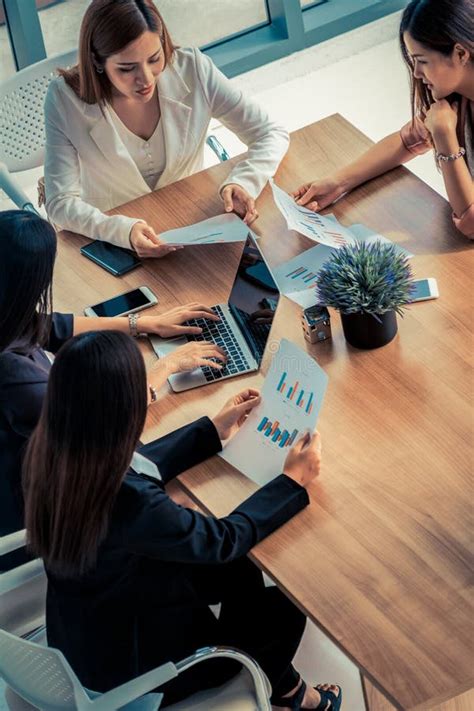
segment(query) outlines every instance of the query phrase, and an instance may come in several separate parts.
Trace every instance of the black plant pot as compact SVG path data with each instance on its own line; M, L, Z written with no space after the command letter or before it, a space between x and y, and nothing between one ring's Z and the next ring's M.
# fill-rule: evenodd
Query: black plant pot
M346 339L352 346L362 349L374 349L385 345L391 341L395 336L397 332L397 320L395 311L389 311L383 314L372 315L364 312L347 314L341 313L341 318L344 334Z

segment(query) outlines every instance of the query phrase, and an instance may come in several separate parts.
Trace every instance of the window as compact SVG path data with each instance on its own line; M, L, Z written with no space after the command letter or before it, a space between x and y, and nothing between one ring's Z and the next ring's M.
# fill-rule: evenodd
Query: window
M8 78L14 74L16 69L9 39L4 8L2 0L0 0L0 82Z

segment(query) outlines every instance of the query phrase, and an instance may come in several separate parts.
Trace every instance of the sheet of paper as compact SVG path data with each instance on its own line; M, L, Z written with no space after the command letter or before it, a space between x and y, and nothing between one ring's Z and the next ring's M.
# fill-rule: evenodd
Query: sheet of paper
M272 270L273 275L281 292L287 294L292 292L310 289L314 291L317 279L318 272L326 261L331 257L335 250L325 245L320 244L303 252L278 266Z
M336 249L355 242L355 240L350 231L339 223L334 216L330 219L296 204L293 197L280 188L271 179L270 183L272 188L274 200L278 208L285 218L289 229L297 231L319 243Z
M233 438L228 441L220 455L222 457L259 485L263 485L282 473L284 461L291 445L307 430L313 431L322 405L328 379L326 374L315 361L302 350L286 339L282 339L277 352L273 357L271 366L268 372L261 392L262 402L248 417L246 422Z
M290 292L284 295L288 298L298 304L304 309L314 306L318 302L315 289L312 288L301 291Z
M248 226L234 213L229 213L216 216L205 220L182 228L178 228L160 233L160 237L165 243L176 245L197 245L245 241L249 232Z

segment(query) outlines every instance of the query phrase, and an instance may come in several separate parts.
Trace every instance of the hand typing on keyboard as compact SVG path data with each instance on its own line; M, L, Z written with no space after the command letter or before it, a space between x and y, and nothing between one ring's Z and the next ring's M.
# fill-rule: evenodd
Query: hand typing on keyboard
M213 344L226 356L225 366L216 370L214 362L202 367L203 374L208 382L216 380L228 375L236 374L240 372L244 372L249 369L249 365L239 345L235 336L225 318L220 306L216 306L211 310L219 318L216 320L208 320L208 318L198 318L187 322L188 326L194 326L200 328L201 332L196 335L187 335L186 338L191 342L203 342Z
M171 353L159 359L157 366L161 371L166 373L166 377L171 374L194 370L199 367L203 367L215 369L219 371L223 369L227 359L225 352L213 343L192 341L182 346L181 346Z

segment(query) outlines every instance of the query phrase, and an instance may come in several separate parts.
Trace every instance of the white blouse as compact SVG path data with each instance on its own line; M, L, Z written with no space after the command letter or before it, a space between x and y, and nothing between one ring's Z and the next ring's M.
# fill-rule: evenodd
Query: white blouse
M108 106L109 112L113 124L119 136L148 186L152 190L154 189L165 168L166 157L162 121L160 118L153 134L148 140L145 140L128 129L116 113L111 106Z

